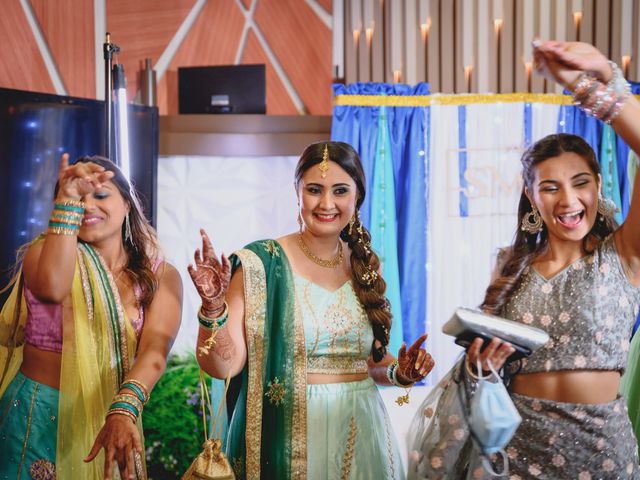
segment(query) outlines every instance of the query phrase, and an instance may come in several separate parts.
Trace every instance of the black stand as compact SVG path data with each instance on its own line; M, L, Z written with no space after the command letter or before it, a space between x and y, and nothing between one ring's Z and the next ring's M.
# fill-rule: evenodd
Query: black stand
M113 146L114 142L113 137L113 101L112 94L113 90L112 79L112 66L113 54L119 52L119 47L111 42L110 37L110 33L107 33L103 49L105 64L105 136L105 157L111 159L114 151Z

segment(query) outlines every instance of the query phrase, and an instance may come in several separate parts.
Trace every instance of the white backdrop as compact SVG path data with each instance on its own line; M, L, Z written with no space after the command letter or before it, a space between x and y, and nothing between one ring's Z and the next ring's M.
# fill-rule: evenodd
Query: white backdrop
M183 281L184 293L182 325L172 351L179 353L194 351L198 325L196 315L200 302L187 271L187 265L193 262L194 251L201 246L199 231L200 226L206 230L218 254L222 252L228 255L252 241L264 238L276 238L297 229L296 195L293 185L293 175L297 157L160 157L158 167L158 234L165 256L179 271Z
M521 169L520 158L524 149L524 105L520 103L495 103L467 105L466 139L467 169L464 175L468 183L466 195L468 204L468 217L460 217L460 204L458 105L433 105L431 112L430 176L429 180L428 277L428 320L425 327L430 334L428 346L436 361L436 367L430 377L432 385L449 370L462 350L451 338L441 333L441 327L450 317L457 306L477 306L481 303L491 275L497 249L510 244L515 233L517 209L521 188ZM532 109L532 141L556 131L559 106L553 105L533 104Z

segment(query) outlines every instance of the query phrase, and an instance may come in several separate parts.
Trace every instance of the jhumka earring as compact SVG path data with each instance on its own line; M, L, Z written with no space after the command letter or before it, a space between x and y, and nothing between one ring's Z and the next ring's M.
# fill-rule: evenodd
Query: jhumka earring
M521 226L521 230L527 233L532 234L536 234L543 230L543 222L538 210L535 206L532 206L532 211L524 215L522 219Z
M301 216L299 212L297 219L297 220L299 227L299 233L302 234L303 225L303 221Z
M328 148L328 144L325 144L322 161L318 164L318 169L319 169L321 173L321 177L324 178L326 177L326 174L329 168L329 162L328 164L329 157Z

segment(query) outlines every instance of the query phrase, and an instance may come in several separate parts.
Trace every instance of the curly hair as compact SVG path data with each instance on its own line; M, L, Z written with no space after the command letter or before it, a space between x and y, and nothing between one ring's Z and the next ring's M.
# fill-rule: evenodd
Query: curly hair
M373 330L374 338L371 348L372 359L378 363L386 354L386 348L388 344L392 318L388 301L385 296L386 284L381 276L367 277L366 273L377 272L380 267L380 261L377 255L370 246L371 236L358 217L354 224L343 229L340 236L348 245L351 251L350 261L352 282L356 295L363 306ZM343 142L319 142L308 145L301 155L295 170L295 184L297 189L303 176L308 169L322 161L325 147L327 148L330 160L338 164L355 182L357 190L356 212L365 200L366 191L364 171L359 156L353 147Z

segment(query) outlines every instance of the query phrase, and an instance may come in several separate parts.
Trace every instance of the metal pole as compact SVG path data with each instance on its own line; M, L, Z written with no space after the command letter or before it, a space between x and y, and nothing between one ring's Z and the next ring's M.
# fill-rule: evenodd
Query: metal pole
M119 52L119 47L111 42L110 33L107 32L103 49L105 64L105 157L112 159L111 158L114 151L113 146L113 98L112 93L113 89L112 82L112 64L113 54Z

